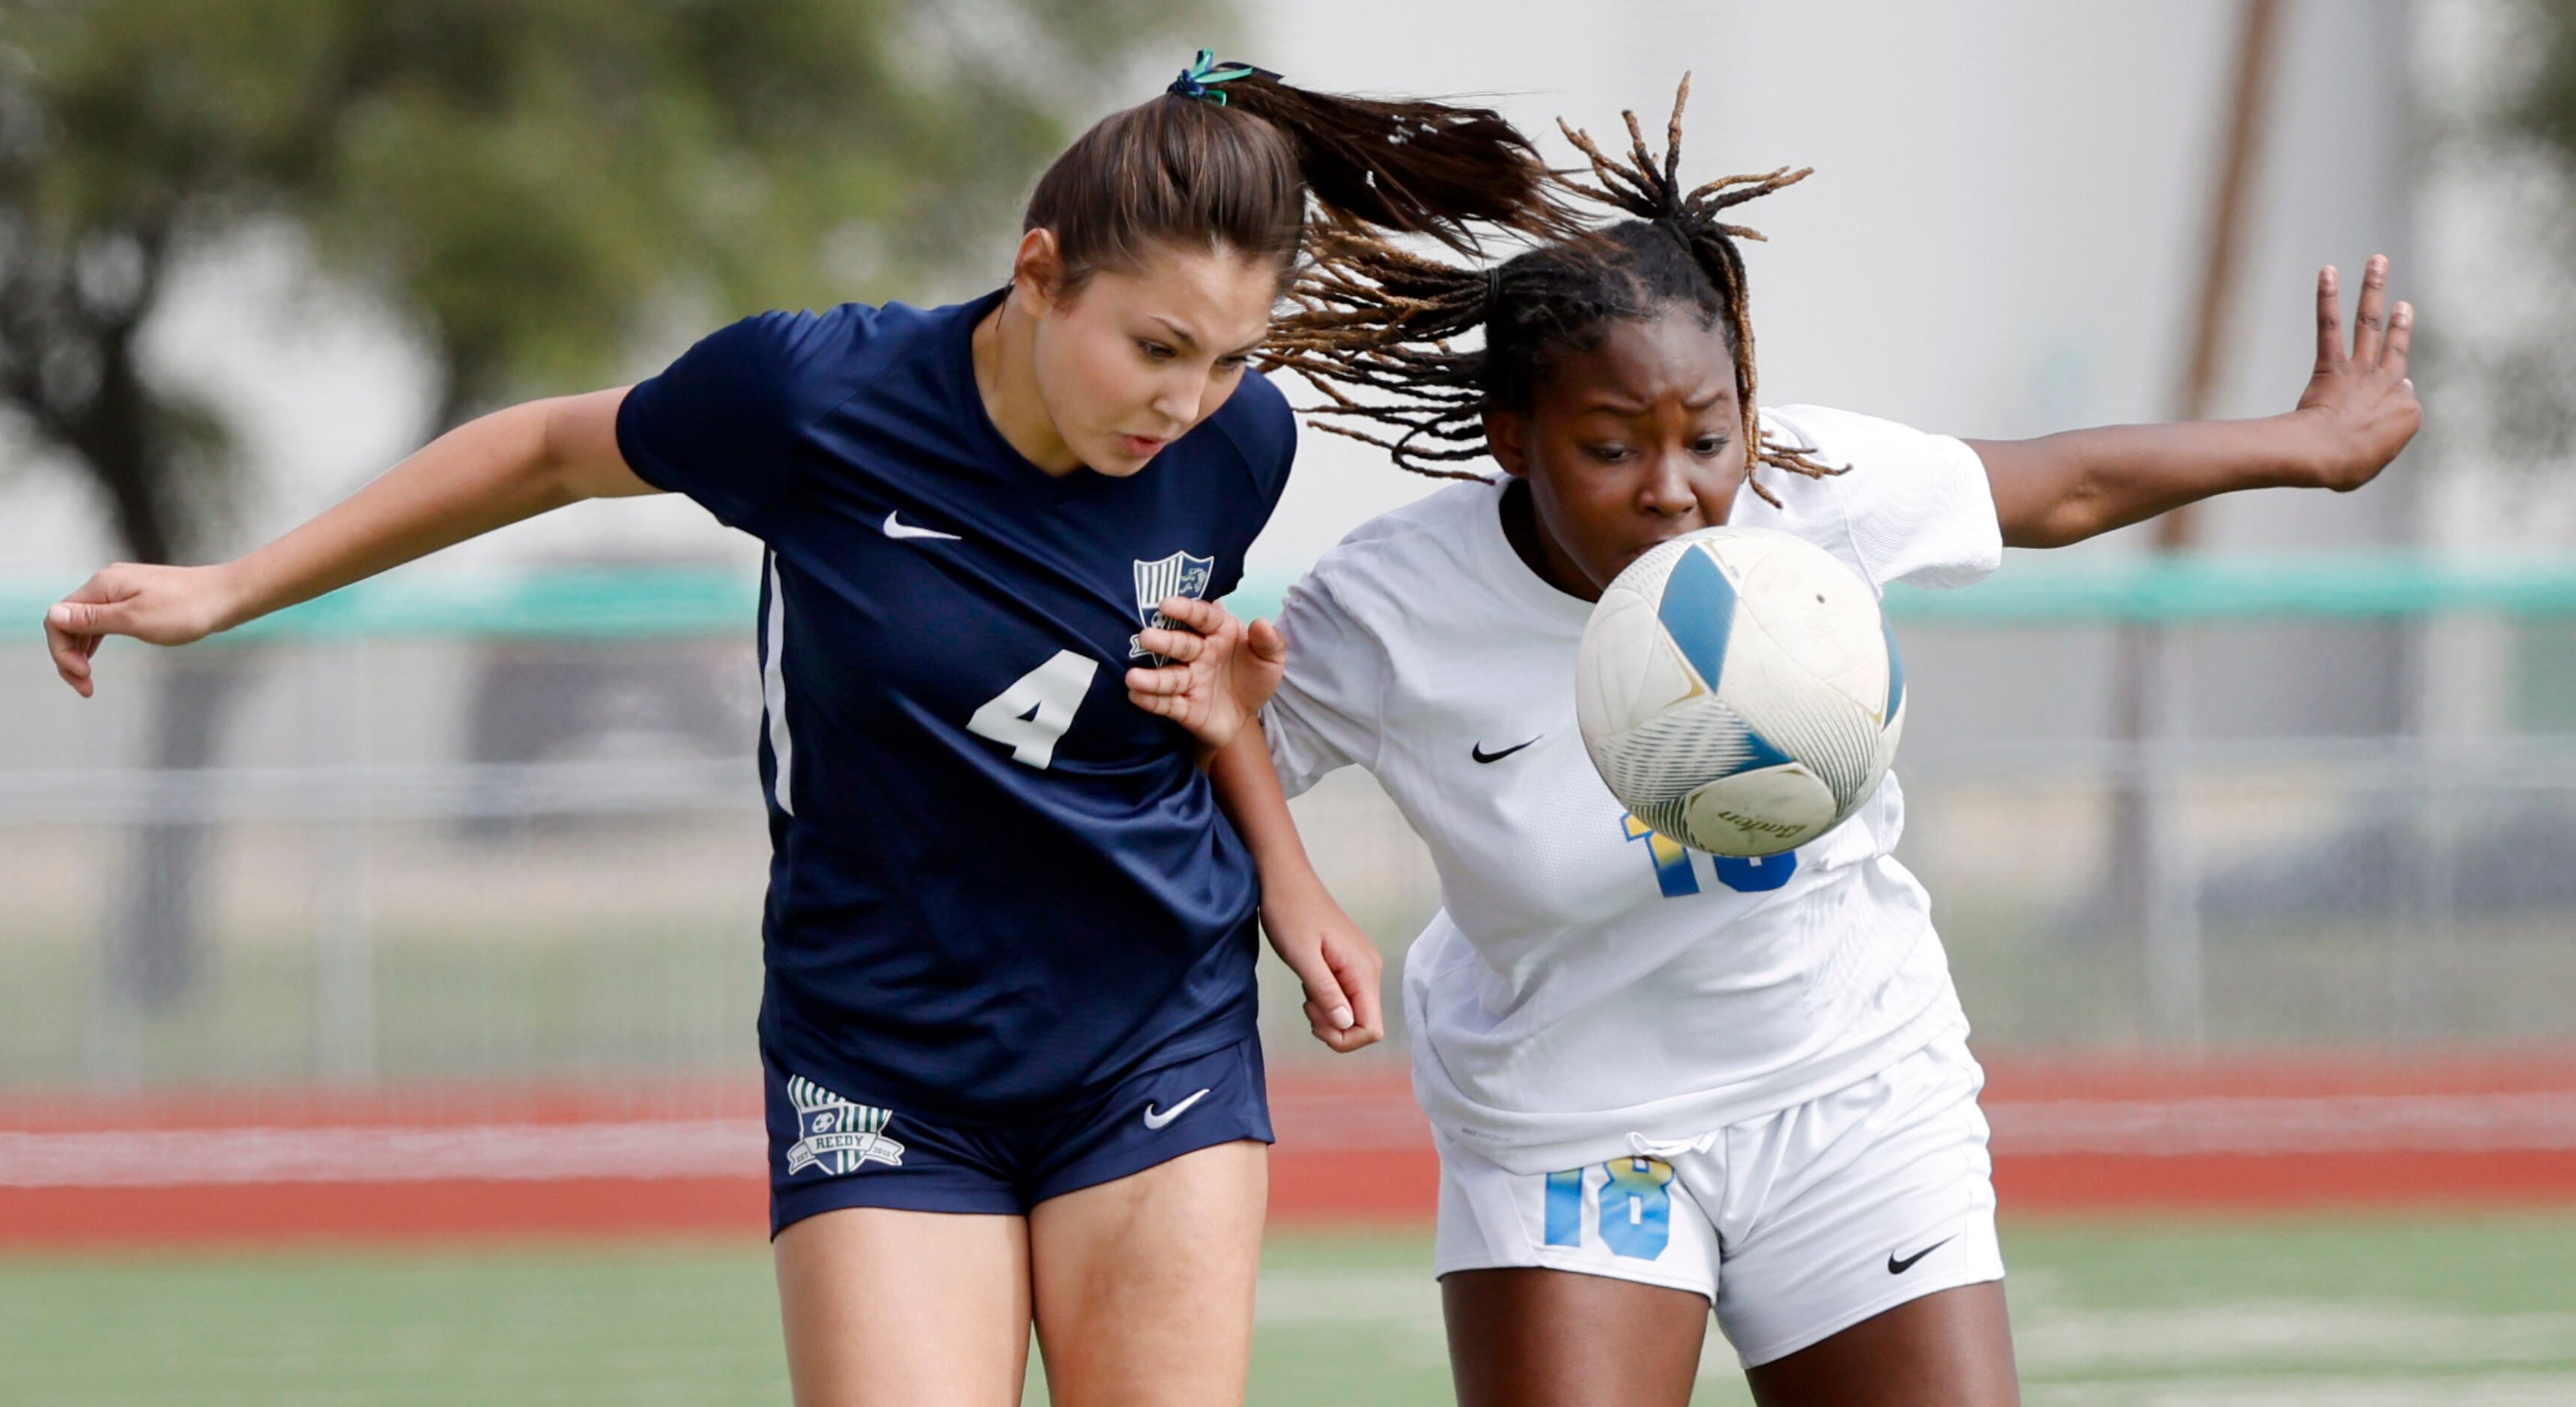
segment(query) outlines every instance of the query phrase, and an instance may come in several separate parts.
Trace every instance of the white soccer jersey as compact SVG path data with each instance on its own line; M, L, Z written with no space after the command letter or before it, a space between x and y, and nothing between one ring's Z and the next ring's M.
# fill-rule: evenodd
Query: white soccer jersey
M1517 1173L1571 1168L1629 1151L1629 1134L1682 1139L1811 1099L1884 1067L1963 1021L1922 887L1891 857L1902 825L1902 795L1893 775L1845 824L1787 856L1729 861L1681 848L1631 819L1591 767L1576 727L1572 679L1589 605L1550 586L1524 565L1501 530L1498 483L1463 483L1361 525L1289 592L1280 619L1290 647L1287 679L1263 717L1274 763L1292 796L1340 765L1369 769L1423 839L1437 864L1444 905L1405 960L1416 1089L1442 1135ZM1826 549L1873 584L1968 585L1999 564L2001 538L1984 466L1963 442L1828 408L1784 407L1764 411L1765 433L1851 471L1825 480L1766 470L1781 507L1739 490L1729 522L1790 532Z

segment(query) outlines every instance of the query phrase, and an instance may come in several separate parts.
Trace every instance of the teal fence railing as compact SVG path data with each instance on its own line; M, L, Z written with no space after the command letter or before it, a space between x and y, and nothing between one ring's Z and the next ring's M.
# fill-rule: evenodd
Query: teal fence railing
M2012 560L1989 581L1959 591L1896 590L1887 609L1900 622L1997 626L2111 622L2183 624L2299 619L2388 620L2467 612L2514 617L2576 617L2576 557L2470 561L2411 554L2374 553L2289 556L2187 556L2115 560ZM291 639L465 637L615 639L717 634L750 628L758 584L739 571L709 567L550 567L497 573L416 568L363 582L234 631L240 639ZM48 604L79 583L20 576L0 579L0 621L21 620L31 629ZM1267 575L1248 580L1229 602L1240 615L1274 613L1289 578Z

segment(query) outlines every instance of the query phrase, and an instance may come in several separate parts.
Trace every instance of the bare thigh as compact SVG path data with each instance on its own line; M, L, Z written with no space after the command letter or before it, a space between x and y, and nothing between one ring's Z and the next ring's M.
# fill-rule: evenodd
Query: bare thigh
M1628 1407L1687 1407L1707 1329L1710 1301L1696 1292L1543 1267L1453 1271L1440 1282L1459 1407L1592 1407L1606 1402Z
M1240 1402L1245 1391L1261 1230L1266 1207L1266 1146L1240 1140L1195 1151L1131 1176L1050 1199L1033 1209L1029 1221L1036 1325L1051 1398L1060 1407L1197 1407Z
M1995 1281L1950 1289L1907 1302L1808 1347L1753 1369L1748 1374L1754 1397L1764 1407L2012 1407L2020 1401L2003 1282Z
M797 1407L855 1407L932 1402L970 1407L1009 1407L1021 1398L1031 1317L1028 1223L1019 1217L856 1208L826 1212L794 1223L776 1238L774 1250L791 1379Z

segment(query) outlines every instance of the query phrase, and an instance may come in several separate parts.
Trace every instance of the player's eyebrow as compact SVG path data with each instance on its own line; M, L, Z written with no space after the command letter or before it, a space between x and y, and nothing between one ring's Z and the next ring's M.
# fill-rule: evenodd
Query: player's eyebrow
M1625 398L1606 392L1595 396L1580 406L1578 413L1602 412L1631 416L1646 414L1652 407L1649 403ZM1726 396L1725 388L1721 387L1684 401L1684 409L1692 411L1702 411L1717 405Z
M1201 346L1198 339L1187 327L1162 314L1151 314L1154 320L1164 325L1172 334L1175 339L1187 348L1194 350ZM1230 356L1244 356L1259 347L1261 339L1257 339L1223 355Z

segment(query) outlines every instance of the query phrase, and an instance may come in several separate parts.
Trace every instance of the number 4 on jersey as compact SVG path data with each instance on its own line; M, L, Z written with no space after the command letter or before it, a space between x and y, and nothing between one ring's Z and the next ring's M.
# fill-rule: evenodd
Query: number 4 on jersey
M1050 766L1055 745L1067 733L1099 667L1097 660L1062 649L1043 664L1020 677L1003 692L979 707L966 723L967 731L1011 747L1014 761L1043 770Z

